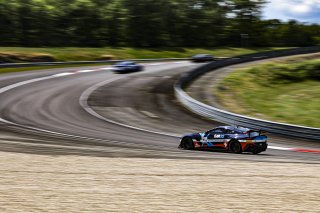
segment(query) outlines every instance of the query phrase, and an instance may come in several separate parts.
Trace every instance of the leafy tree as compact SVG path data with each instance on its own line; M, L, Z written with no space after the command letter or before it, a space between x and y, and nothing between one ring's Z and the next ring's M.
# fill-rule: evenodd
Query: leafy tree
M187 46L191 47L240 46L307 46L319 44L320 26L316 24L310 25L295 21L283 22L276 20L261 20L261 10L266 0L163 0L159 1L147 0L23 0L0 0L0 45L18 46L120 46L153 47L172 47Z
M19 2L15 0L0 0L0 40L3 46L4 45L14 45L20 43L19 39L20 35L19 36L20 32L16 29L19 29L20 25L20 21L18 16L17 15L19 6Z

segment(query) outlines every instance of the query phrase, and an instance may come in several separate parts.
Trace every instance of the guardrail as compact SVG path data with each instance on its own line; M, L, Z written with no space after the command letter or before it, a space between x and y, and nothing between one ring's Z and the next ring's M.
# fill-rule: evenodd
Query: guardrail
M110 64L120 62L126 60L138 62L152 62L171 61L180 61L191 60L191 58L162 58L158 59L133 59L113 60L107 60L87 61L77 61L57 62L37 62L17 63L0 63L0 68L12 68L38 66L48 66L63 65L67 65L94 64ZM229 57L215 57L215 61L216 59L217 61L226 59Z
M70 65L75 64L73 65L84 64L98 64L115 63L120 62L125 60L98 60L96 61L78 61L58 62L40 62L20 63L0 63L0 68L10 68L21 67L40 66L46 66L65 65ZM191 58L162 58L160 59L125 59L127 60L139 62L147 62L166 61L179 61L188 60Z
M190 97L184 90L193 80L201 75L219 68L231 65L263 59L302 54L320 52L320 47L307 47L305 48L298 48L286 50L282 50L241 56L236 58L231 58L207 64L192 71L182 76L176 83L174 87L176 97L186 108L195 113L210 119L219 121L231 125L238 125L256 129L262 129L271 133L276 133L300 138L320 140L320 128L315 128L288 124L269 121L245 116L233 113L210 106L200 102Z

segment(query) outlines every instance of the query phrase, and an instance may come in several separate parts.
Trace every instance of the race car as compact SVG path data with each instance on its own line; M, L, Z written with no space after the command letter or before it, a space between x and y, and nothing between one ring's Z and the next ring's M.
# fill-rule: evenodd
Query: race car
M212 55L208 54L198 54L191 57L191 59L192 62L206 62L213 61L214 59L214 57Z
M226 126L219 126L203 133L196 133L190 134L183 136L180 142L179 148L190 150L196 149L200 150L205 149L218 150L222 150L234 153L250 152L254 154L257 154L261 152L266 151L268 145L267 142L267 136L262 134L262 130L254 130L247 128L242 127Z
M144 67L143 66L132 61L123 61L121 62L116 63L118 64L113 65L113 66L112 70L117 73L126 73L131 72L142 71Z

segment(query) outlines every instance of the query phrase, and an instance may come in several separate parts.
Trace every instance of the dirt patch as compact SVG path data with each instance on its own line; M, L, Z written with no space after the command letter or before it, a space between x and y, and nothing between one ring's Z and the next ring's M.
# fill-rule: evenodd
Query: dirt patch
M114 60L117 58L113 55L107 54L103 54L105 55L102 55L95 60Z
M56 157L7 153L0 152L0 212L7 212L289 212L317 212L320 208L320 193L317 189L320 183L320 164L278 163L247 162L212 160L182 160L148 159L108 158L69 156Z
M0 63L7 63L26 62L52 62L57 60L50 54L38 53L27 54L17 53L0 53Z

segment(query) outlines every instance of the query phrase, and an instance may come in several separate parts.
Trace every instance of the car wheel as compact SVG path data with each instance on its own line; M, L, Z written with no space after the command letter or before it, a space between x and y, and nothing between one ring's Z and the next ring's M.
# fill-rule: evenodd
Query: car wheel
M190 138L184 138L182 142L182 148L187 150L191 150L195 148L194 147L193 140Z
M229 146L229 150L233 153L239 154L243 152L242 151L241 144L237 141L231 141Z
M258 154L262 151L259 151L256 149L255 149L251 152L254 154Z

